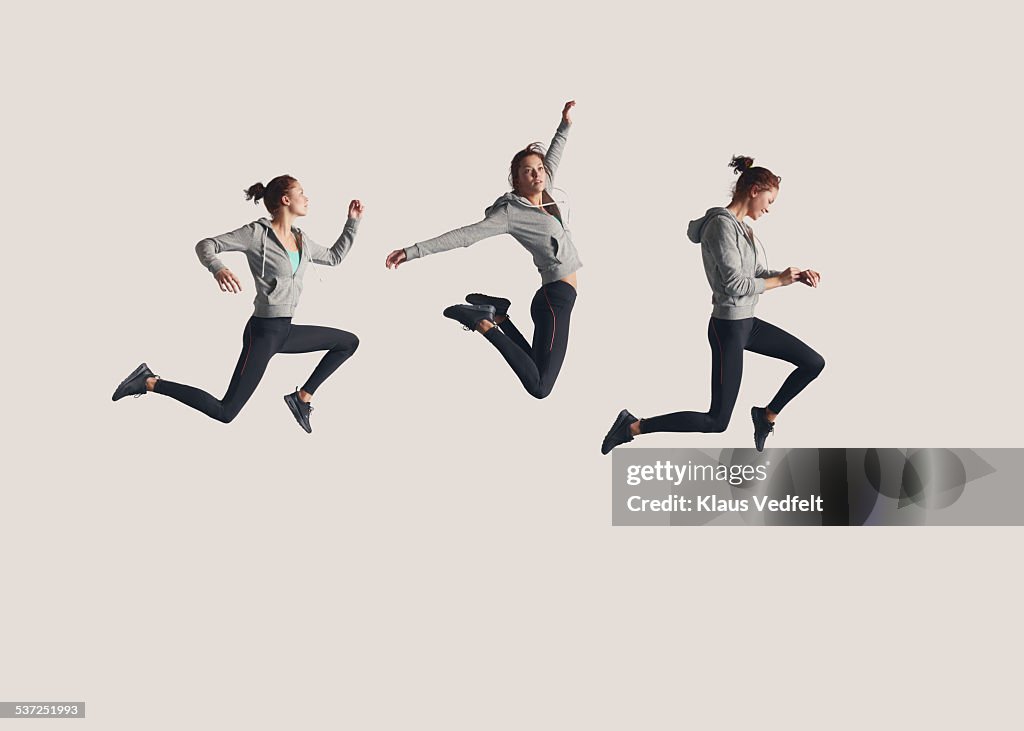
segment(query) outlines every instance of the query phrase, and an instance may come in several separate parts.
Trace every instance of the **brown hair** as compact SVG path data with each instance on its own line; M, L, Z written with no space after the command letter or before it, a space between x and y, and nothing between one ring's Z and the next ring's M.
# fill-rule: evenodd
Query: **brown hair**
M266 186L258 182L248 188L244 192L247 200L253 200L255 205L262 198L267 209L272 216L281 208L281 200L292 186L299 181L289 175L280 175L271 180Z
M753 158L744 156L733 156L728 166L733 168L735 173L740 175L733 189L733 201L748 197L751 190L755 188L762 190L780 187L781 177L776 175L766 168L753 166Z

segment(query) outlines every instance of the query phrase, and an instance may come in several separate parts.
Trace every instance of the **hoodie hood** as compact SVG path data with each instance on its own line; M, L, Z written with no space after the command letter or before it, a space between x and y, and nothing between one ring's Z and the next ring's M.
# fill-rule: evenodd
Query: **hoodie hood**
M265 217L261 217L255 222L264 229L264 235L273 232L272 224L272 220ZM301 236L302 230L296 226L292 226L290 230L298 232Z
M517 202L521 205L526 201L513 192L509 191L501 196L491 205L486 208L484 212L484 216L488 216L497 210L502 206L512 202Z
M723 216L735 221L735 218L727 208L721 207L712 207L701 217L690 222L687 229L687 236L694 244L700 244L703 230L706 224L713 219Z
M513 203L526 208L537 208L524 197L513 191L509 191L501 196L490 206L486 208L484 214L486 216L497 210L502 206ZM545 190L545 203L553 200L547 190Z

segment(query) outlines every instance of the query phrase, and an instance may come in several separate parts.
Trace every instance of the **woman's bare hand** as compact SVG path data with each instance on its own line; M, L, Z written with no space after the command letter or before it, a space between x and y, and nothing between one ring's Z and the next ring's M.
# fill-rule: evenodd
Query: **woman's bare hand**
M221 290L225 292L236 293L243 291L241 283L235 275L227 268L223 268L217 272L214 276L219 285Z
M401 264L408 260L404 249L396 249L389 254L386 260L386 267L390 269L396 269Z
M801 272L798 280L811 287L817 287L820 281L821 275L816 271L808 269Z
M573 100L566 102L562 111L562 120L567 124L571 125L572 121L569 114L570 111L577 103Z

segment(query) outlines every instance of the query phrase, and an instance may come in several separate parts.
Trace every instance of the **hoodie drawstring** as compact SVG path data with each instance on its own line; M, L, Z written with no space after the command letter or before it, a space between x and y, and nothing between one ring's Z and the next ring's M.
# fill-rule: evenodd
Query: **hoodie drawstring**
M738 221L740 227L744 237L752 246L754 254L755 271L758 263L757 258L758 255L757 248L759 244L764 256L764 269L769 271L767 252L763 244L757 236L752 227L748 227L745 223Z
M321 283L325 283L318 269L311 258L308 258L309 264L317 274L318 279Z
M765 262L764 269L770 271L770 268L768 264L768 259L766 250L763 244L751 228L750 230L756 243L759 244L764 255L764 260ZM756 262L757 251L755 246L755 266Z
M266 231L264 231L261 241L262 241L262 256L261 279L265 277L266 250Z
M300 264L302 258L306 251L306 247L303 235L300 232L298 239L301 245L299 250L300 256ZM310 266L316 271L318 279L321 283L325 283L318 269L315 265L311 257L307 255L306 258Z
M565 204L563 228L568 231L568 225L570 217L570 208L568 198L565 190L557 187L552 187L550 191L558 191L565 197L560 200L555 200L553 196L551 201L535 205L529 202L521 203L526 207L531 208L542 209L548 206Z

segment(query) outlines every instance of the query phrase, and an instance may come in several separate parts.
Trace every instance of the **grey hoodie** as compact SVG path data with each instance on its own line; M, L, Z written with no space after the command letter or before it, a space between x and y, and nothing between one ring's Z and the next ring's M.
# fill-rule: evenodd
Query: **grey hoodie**
M688 238L695 243L700 244L705 272L712 290L713 318L735 320L753 317L758 295L765 290L765 278L778 275L780 271L767 269L758 259L756 246L751 232L728 209L721 207L709 208L704 216L690 222L687 232Z
M480 222L454 230L432 239L415 244L404 249L408 261L459 247L467 247L483 239L508 233L530 252L544 284L559 280L577 271L582 265L568 231L559 219L534 206L525 198L513 192L508 192L497 199L485 212L485 218ZM567 137L569 125L561 122L545 155L545 168L547 172L546 193L555 175Z
M274 232L269 219L261 218L243 227L222 235L201 240L195 247L199 260L213 275L226 267L216 254L224 252L243 251L254 279L256 291L254 317L292 317L302 292L302 278L311 262L334 266L343 260L353 245L358 226L358 220L349 218L337 242L329 249L318 245L298 228L292 228L300 247L300 262L294 274L287 251Z

